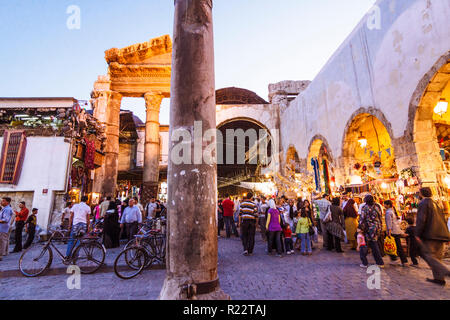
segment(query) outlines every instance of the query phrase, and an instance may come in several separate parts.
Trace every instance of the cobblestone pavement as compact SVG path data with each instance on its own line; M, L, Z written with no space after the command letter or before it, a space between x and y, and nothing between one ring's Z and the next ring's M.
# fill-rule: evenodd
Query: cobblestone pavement
M234 299L279 299L283 300L332 299L450 299L450 287L440 287L425 281L426 277L432 277L431 271L422 260L419 268L395 266L389 265L389 258L385 258L386 268L381 271L381 289L372 291L367 288L367 280L371 275L366 273L366 269L360 268L359 253L347 250L343 254L316 249L310 257L298 255L281 257L269 256L265 253L266 245L257 234L256 246L253 256L247 257L242 255L241 241L235 238L219 240L219 276L222 289ZM120 249L108 250L105 268L93 275L81 275L81 290L68 290L66 282L69 275L65 273L65 268L55 256L51 272L38 278L25 278L17 270L19 255L13 254L6 257L0 263L0 299L119 299L128 300L157 299L166 271L161 269L147 270L133 280L120 280L111 269L115 257ZM444 261L450 268L450 260ZM370 255L369 262L373 261Z

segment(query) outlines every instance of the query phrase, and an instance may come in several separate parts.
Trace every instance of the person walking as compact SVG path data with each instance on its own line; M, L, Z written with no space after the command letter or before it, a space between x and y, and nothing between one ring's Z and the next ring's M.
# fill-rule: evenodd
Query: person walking
M135 205L136 206L137 206L141 213L142 217L142 221L146 220L145 219L145 211L143 206L142 205L139 201L138 197L134 196L136 197L133 197ZM109 205L108 208L109 210Z
M15 246L12 252L10 253L16 253L22 251L22 234L26 220L27 220L29 214L29 210L27 209L24 201L21 201L19 204L20 211L15 212L16 216L15 221Z
M234 208L235 204L234 203L230 198L229 194L225 194L226 199L222 201L223 212L223 216L225 225L226 235L227 238L230 238L232 232L236 237L240 237L236 227L234 220Z
M351 250L356 250L357 246L357 240L355 236L358 225L358 209L356 205L356 203L354 199L351 198L346 201L346 204L343 210L345 222L345 229L347 234L347 238L351 246Z
M252 201L253 195L250 191L240 205L239 218L239 223L241 231L241 237L244 251L243 254L246 255L252 255L254 247L255 241L256 224L258 217L257 208L256 204Z
M68 242L66 253L66 258L69 256L75 243L75 239L77 235L81 232L86 233L89 229L91 209L86 203L88 200L88 196L81 196L81 203L75 204L72 208L69 223L70 238Z
M36 226L37 224L37 219L36 215L38 214L38 209L33 207L32 212L32 213L28 218L25 224L26 234L27 232L27 239L25 244L23 248L25 250L31 246L35 237Z
M281 223L281 215L277 208L273 207L274 208L269 208L267 214L266 229L268 232L268 255L272 254L274 243L276 246L277 254L278 258L282 256L282 252L281 235L282 230Z
M395 241L397 249L397 256L389 255L392 262L397 261L399 255L403 267L406 267L408 262L407 258L402 246L401 240L403 233L400 226L400 219L394 206L392 200L387 200L383 203L386 210L385 214L386 228L386 232L388 237L393 237Z
M378 238L380 237L382 229L381 217L381 213L378 205L376 205L374 199L372 195L366 195L364 199L365 204L361 210L361 217L359 223L358 229L362 230L362 234L363 233L366 240L367 247L371 249L372 253L377 265L382 268L384 268L384 263L380 252L380 248L378 244Z
M318 223L317 223L312 209L309 200L305 199L302 206L305 209L307 217L311 220L313 226L316 227ZM311 247L313 250L315 249L313 243L313 237L311 237ZM298 215L301 216L301 215L302 214ZM314 240L317 241L317 240L318 239ZM319 222L320 224L320 221Z
M432 270L433 275L433 279L427 278L426 281L443 286L446 284L445 278L450 276L450 272L447 268L441 261L443 259L444 251L444 244L450 241L450 235L443 210L438 205L435 201L432 200L432 190L428 187L424 187L420 189L420 196L421 200L419 204L418 209L415 231L416 239L420 249L419 252L420 256L425 260Z
M148 219L152 219L156 218L156 215L157 205L155 197L152 197L146 207L145 210L147 218Z
M72 202L68 202L67 201L66 206L63 211L61 217L61 228L65 230L67 230L69 227L69 223L71 214L72 206L73 208L73 204Z
M301 241L301 254L304 255L312 255L311 241L310 237L309 230L312 225L312 221L311 220L308 216L308 214L304 206L301 210L301 216L297 224L296 230L296 234L300 237Z
M293 225L293 221L297 211L297 208L295 204L293 199L289 199L285 205L284 206L285 211L284 212L284 220L290 227L292 231L294 227Z
M100 218L105 217L106 212L108 209L109 205L111 201L111 196L107 196L104 200L99 206L100 212Z
M110 248L116 248L120 246L120 232L119 217L117 205L115 201L110 201L109 205L105 213L104 220L103 239L103 243L107 249Z
M293 244L292 233L292 229L291 229L289 224L287 223L283 226L284 242L287 255L295 254L294 253Z
M224 228L223 210L222 204L222 200L219 200L217 206L217 219L218 235L220 238L220 233Z
M11 219L14 213L10 205L12 199L8 197L4 197L1 201L2 210L0 212L0 261L8 254L9 232Z
M125 228L128 240L129 241L134 238L138 231L138 224L142 222L142 216L141 212L138 207L134 205L134 199L130 199L127 206L124 210L120 221L121 225L120 226L123 230L124 226Z
M337 253L344 253L341 246L341 242L344 238L345 225L343 209L340 206L340 197L335 197L332 201L331 207L330 208L332 219L331 221L326 223L326 227L329 233L330 237L328 243L329 244L328 249L329 250L335 249Z
M415 235L414 219L410 217L409 217L405 219L407 220L408 226L405 231L407 235L407 240L409 255L411 259L412 263L411 266L417 267L419 264L417 258L419 254L419 250L417 242Z
M262 196L258 214L259 214L259 223L261 234L261 236L263 241L267 241L267 236L266 231L267 233L266 227L267 217L267 213L269 209L269 206L266 200L266 197Z
M331 202L329 200L329 196L328 194L324 194L320 200L314 200L313 203L317 205L319 207L320 217L320 228L322 232L323 242L323 247L328 249L329 245L329 238L327 229L323 220L324 220L327 214L328 210L331 206Z

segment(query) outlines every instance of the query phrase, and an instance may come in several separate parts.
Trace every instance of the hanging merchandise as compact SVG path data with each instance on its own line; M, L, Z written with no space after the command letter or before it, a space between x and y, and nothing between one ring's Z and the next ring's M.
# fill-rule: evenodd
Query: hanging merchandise
M327 161L324 159L323 158L322 162L324 178L325 188L325 193L330 194L331 194L330 185L328 169Z
M95 169L94 162L96 149L95 146L95 142L90 140L89 140L86 136L84 140L86 144L85 158L84 160L86 169L91 170Z
M321 192L320 177L318 160L314 158L312 158L311 161L311 165L313 166L314 172L314 177L315 181L316 189L317 192Z

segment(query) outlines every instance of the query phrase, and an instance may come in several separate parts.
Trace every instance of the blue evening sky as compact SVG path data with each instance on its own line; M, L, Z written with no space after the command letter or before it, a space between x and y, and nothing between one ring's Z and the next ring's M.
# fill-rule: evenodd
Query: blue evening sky
M166 34L172 35L174 0L0 0L0 37L2 44L0 51L0 97L73 97L88 101L96 76L107 73L107 65L104 59L104 50L115 47L120 48ZM216 89L232 86L241 87L254 91L267 100L268 84L284 80L312 80L343 41L372 6L376 0L214 0L214 16L216 79ZM81 10L81 29L71 31L65 26L69 15L65 12L70 5L77 5ZM134 111L141 119L145 120L144 100L127 98L123 101L122 108ZM165 99L161 111L161 123L169 124L169 100Z

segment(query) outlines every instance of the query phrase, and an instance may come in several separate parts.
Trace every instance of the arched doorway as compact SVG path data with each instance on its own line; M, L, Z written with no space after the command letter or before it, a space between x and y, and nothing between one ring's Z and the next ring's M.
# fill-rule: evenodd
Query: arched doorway
M344 178L346 187L358 187L357 192L353 189L353 193L361 193L371 191L371 193L389 195L395 193L397 172L394 149L391 138L390 127L381 113L384 123L375 115L368 113L359 113L350 120L345 133L343 147L343 152Z
M450 110L448 110L448 104L450 101L450 52L447 55L443 56L422 80L417 89L413 97L413 101L410 108L410 131L412 128L412 135L414 143L416 155L416 165L421 184L423 186L428 186L432 188L434 196L442 200L448 201L448 192L450 188Z
M312 140L309 147L307 162L307 171L314 176L314 184L313 188L317 192L326 193L330 194L336 190L335 170L333 157L332 157L330 148L328 146L326 139L319 135L317 135Z
M269 130L260 123L250 118L238 118L228 120L220 124L217 128L221 135L217 140L217 147L218 163L217 167L218 177L218 193L221 198L226 194L242 197L247 191L258 191L260 184L267 183L267 178L262 174L262 170L270 164L269 161L272 155L272 142Z
M286 162L285 169L286 177L293 179L295 179L295 174L301 173L300 172L300 166L301 166L299 157L295 147L291 146L290 146L286 154Z

